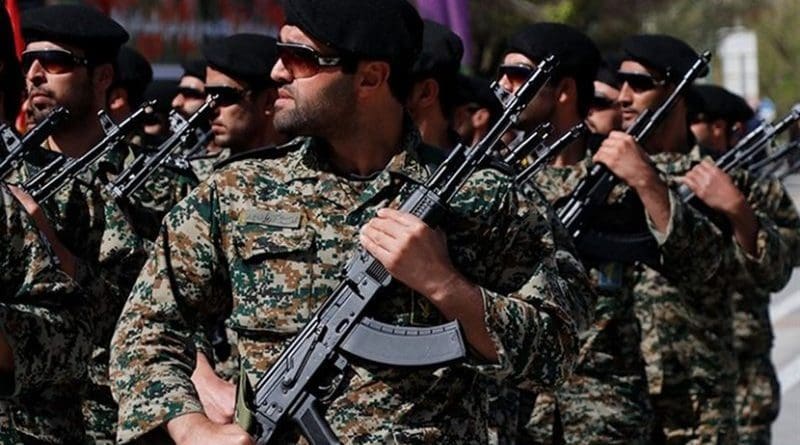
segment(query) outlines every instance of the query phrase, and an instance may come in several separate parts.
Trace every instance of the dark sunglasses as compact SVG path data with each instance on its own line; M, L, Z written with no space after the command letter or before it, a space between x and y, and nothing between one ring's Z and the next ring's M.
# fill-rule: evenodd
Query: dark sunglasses
M215 105L219 107L229 106L240 102L244 98L247 93L247 90L229 86L206 86L205 91L206 95L210 97L216 97L215 101Z
M667 82L662 79L656 79L648 74L619 71L617 77L621 84L627 83L634 92L639 93L651 90L659 86L662 86Z
M520 84L527 80L536 68L534 66L523 64L503 64L498 67L497 74L497 80L501 79L505 76L509 82L515 85Z
M615 101L603 96L594 96L591 100L590 104L590 108L597 110L605 110L610 109L616 106L616 102Z
M36 50L26 51L22 53L21 62L21 66L24 73L28 72L36 60L48 74L61 74L70 72L79 66L89 66L89 61L85 58L81 58L68 51L59 49L50 49L48 50Z
M329 67L340 66L343 62L343 58L336 56L323 56L317 51L309 46L297 43L289 43L277 42L277 48L278 56L286 69L291 73L294 78L305 78L314 76L324 67Z
M178 87L176 95L181 95L189 99L205 99L206 93L198 89L193 88L189 87Z

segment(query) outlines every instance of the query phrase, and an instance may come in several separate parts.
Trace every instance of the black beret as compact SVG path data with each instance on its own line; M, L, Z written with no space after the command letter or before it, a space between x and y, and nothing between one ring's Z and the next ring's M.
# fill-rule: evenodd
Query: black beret
M156 111L165 112L169 112L171 109L171 104L174 97L176 96L178 88L178 83L174 80L159 79L151 82L147 87L144 93L144 101L157 100L155 107Z
M596 76L595 80L613 87L617 89L621 89L621 84L617 74L620 63L620 55L616 54L608 54L604 56Z
M296 26L311 37L328 46L356 58L386 61L401 67L410 68L421 49L423 29L422 20L417 11L407 0L285 0L284 5L287 25Z
M690 104L690 114L702 120L711 120L722 119L731 124L738 122L745 122L750 120L754 115L754 111L743 98L719 86L713 85L698 85L693 87L698 100Z
M670 81L677 82L684 76L700 56L686 43L676 38L666 35L647 34L631 36L625 39L622 44L623 60L633 60L649 68L659 71ZM707 73L706 69L697 77L704 77Z
M434 21L424 20L423 38L422 49L412 68L412 73L416 75L429 75L436 78L450 79L454 80L459 70L464 51L464 47L460 37L448 28Z
M462 74L458 74L455 105L458 106L471 103L475 103L481 107L489 109L494 117L502 111L502 105L497 97L491 89L491 83L489 80Z
M204 80L206 75L206 63L205 59L190 59L181 63L181 67L182 67L184 71L181 77L189 76L190 77L195 77L199 79Z
M41 7L24 11L22 15L22 29L26 42L41 41L49 41L77 46L85 51L89 59L95 63L103 63L112 62L116 56L119 49L129 38L127 31L117 22L93 8L86 6L74 4L64 4Z
M259 34L240 33L208 43L203 47L203 52L209 67L219 71L233 78L244 81L252 88L257 89L269 87L274 84L270 76L271 71L278 59L276 42L275 38Z
M137 51L124 45L120 50L117 57L115 65L115 82L127 86L140 87L142 91L153 80L153 71L150 63Z
M601 55L593 41L580 31L570 26L558 23L537 23L524 27L509 39L506 54L514 52L520 53L538 63L544 58L551 54L557 57L559 64L554 71L555 78L570 77L576 79L576 81L593 82L598 68L601 62Z

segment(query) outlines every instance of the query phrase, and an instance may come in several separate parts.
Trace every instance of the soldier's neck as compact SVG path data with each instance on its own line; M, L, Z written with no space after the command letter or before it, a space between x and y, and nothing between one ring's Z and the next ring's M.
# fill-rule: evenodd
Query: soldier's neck
M353 116L350 123L343 122L341 130L326 139L330 146L330 161L340 173L367 176L385 168L391 159L402 150L401 143L403 136L403 109L398 106L393 108L385 107L374 112L366 112Z
M48 139L49 148L53 151L59 152L70 158L76 158L81 156L102 139L104 134L99 122L96 117L92 116L92 119L86 119L85 122L80 123L73 121L71 126L62 129Z
M556 167L564 167L574 165L581 161L586 155L586 142L585 137L580 137L562 150L553 158L552 165ZM548 143L554 142L575 126L583 121L577 114L556 113L551 120L552 130Z

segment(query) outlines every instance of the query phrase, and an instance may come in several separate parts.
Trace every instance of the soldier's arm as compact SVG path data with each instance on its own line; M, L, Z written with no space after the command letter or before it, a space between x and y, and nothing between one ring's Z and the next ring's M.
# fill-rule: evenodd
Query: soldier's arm
M75 382L84 375L91 348L92 312L86 298L77 286L56 266L49 248L39 237L39 233L32 221L7 190L3 188L0 213L0 277L4 291L0 304L0 337L2 341L2 377L0 381L0 396L7 397L53 385Z
M208 313L208 319L218 319L220 315L214 311L226 305L214 297L227 294L220 290L229 282L217 249L216 194L213 184L208 183L196 189L165 217L155 246L124 307L112 340L110 370L112 392L119 403L119 419L118 440L123 443L134 440L175 418L192 413L202 413L203 409L191 380L196 357L193 343L200 324L199 318Z

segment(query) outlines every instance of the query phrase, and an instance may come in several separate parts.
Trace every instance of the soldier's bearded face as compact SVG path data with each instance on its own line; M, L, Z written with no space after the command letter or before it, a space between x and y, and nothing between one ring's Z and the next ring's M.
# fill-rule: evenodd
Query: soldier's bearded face
M548 84L535 96L520 115L518 126L520 130L527 131L532 130L542 123L549 122L555 108L556 101L555 90L552 86ZM507 66L525 67L530 68L531 74L536 68L536 63L523 54L517 53L508 53L503 60L502 65ZM521 76L513 76L504 74L498 80L501 86L508 91L515 92L523 85L526 79Z
M325 68L308 77L295 78L291 70L279 59L272 71L272 78L281 85L278 90L278 97L274 105L275 112L273 122L276 130L288 136L314 136L328 139L347 130L343 125L353 113L356 107L355 75L344 74L340 67ZM294 26L285 26L281 29L279 41L287 43L297 43L309 46L323 54L330 55L331 50L322 46Z
M667 86L654 84L649 88L642 88L635 85L631 86L626 80L621 87L618 99L621 107L622 117L622 126L623 130L627 130L644 110L657 108L668 96ZM628 73L640 75L647 77L657 78L660 74L649 69L638 62L627 60L622 62L619 71L622 73Z
M240 93L239 100L232 103L219 104L214 110L211 123L211 129L214 134L214 143L221 147L228 147L235 151L253 148L253 144L258 145L260 140L257 136L266 124L264 110L258 106L256 98L258 94L249 89L246 85L208 66L206 73L207 82L205 86L210 92L218 88L230 88Z
M71 117L66 123L66 127L71 123L77 123L82 119L93 113L94 95L95 90L89 70L86 66L75 66L71 70L59 73L49 72L43 64L38 61L34 61L25 73L29 107L27 111L34 122L38 124L58 105L63 105L70 111ZM30 42L26 47L26 51L41 51L45 50L60 51L68 51L78 57L83 57L83 53L77 48L45 41Z

